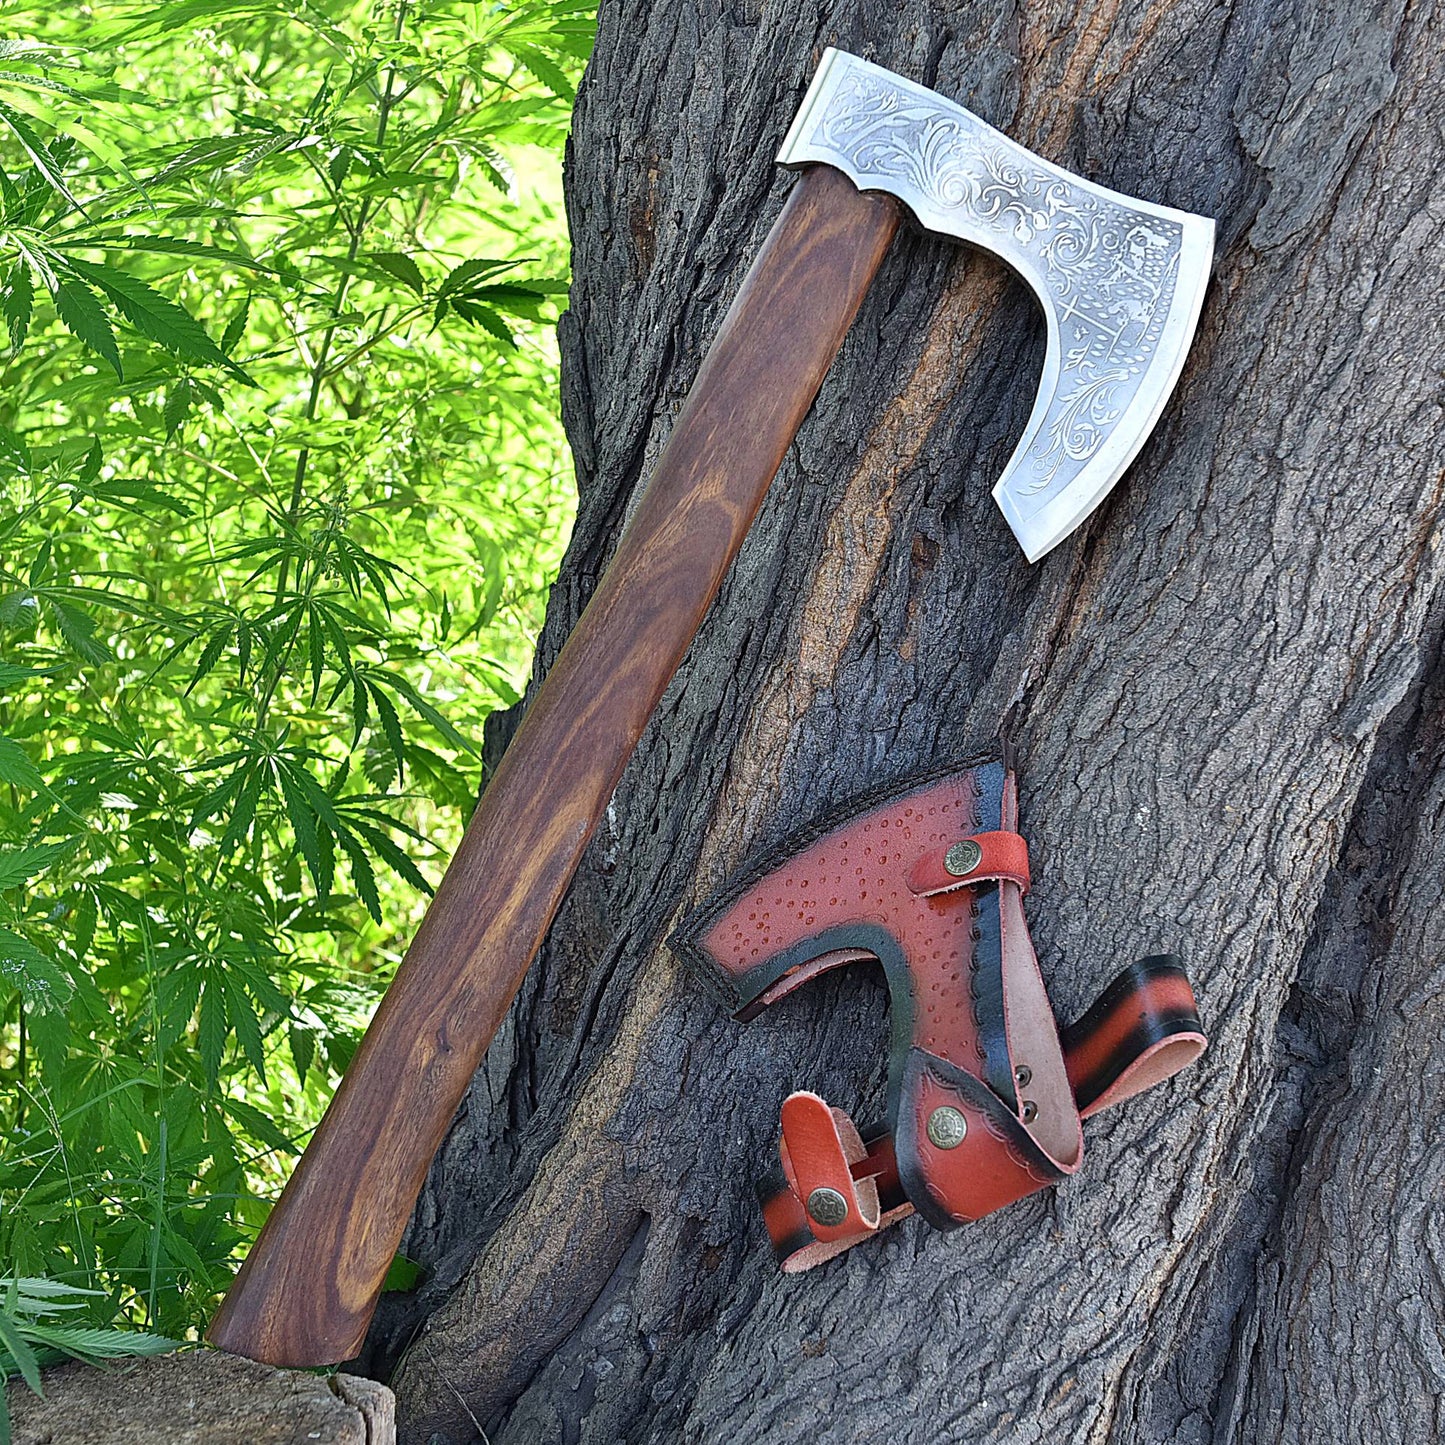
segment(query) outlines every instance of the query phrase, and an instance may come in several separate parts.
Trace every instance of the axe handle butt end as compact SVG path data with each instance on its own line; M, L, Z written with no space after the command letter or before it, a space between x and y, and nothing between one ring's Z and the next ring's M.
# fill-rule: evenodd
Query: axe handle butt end
M358 1354L384 1281L434 1153L540 945L640 735L699 627L897 229L898 206L886 196L861 193L839 172L817 167L802 174L724 321L606 574L531 705L477 809L428 912L333 1101L221 1307L207 1338L225 1350L279 1366L337 1364Z

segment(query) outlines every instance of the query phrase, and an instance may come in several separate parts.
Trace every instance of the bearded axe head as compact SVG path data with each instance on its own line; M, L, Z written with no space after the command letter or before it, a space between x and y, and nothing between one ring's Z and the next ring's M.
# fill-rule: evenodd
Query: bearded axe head
M1032 154L954 102L855 56L829 49L777 157L786 166L828 165L847 174L860 190L888 192L904 204L924 228L996 254L1022 276L1042 303L1047 325L1047 348L1039 392L1024 433L992 493L1028 558L1035 562L1078 526L1106 496L1147 439L1180 375L1197 324L1212 258L1213 222L1204 217L1135 199L1078 177Z

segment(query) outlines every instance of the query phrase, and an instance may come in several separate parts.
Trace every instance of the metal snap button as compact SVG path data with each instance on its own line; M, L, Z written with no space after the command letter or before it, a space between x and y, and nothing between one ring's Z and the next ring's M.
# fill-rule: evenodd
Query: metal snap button
M945 869L951 876L962 877L974 871L979 865L983 856L981 846L971 838L954 843L945 854L944 865Z
M807 1212L816 1223L825 1227L836 1227L845 1223L848 1215L848 1205L843 1195L830 1187L818 1187L809 1194L806 1204Z
M934 1110L929 1118L926 1129L929 1140L938 1148L948 1150L958 1147L965 1139L967 1132L967 1118L961 1111L951 1106L944 1105Z

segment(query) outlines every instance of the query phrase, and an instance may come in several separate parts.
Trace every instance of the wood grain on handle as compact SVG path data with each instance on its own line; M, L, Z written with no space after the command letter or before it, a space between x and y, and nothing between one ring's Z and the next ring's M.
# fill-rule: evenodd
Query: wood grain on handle
M426 1171L565 894L587 843L653 710L701 623L895 233L898 209L887 197L860 194L841 173L816 167L797 183L725 319L611 565L532 703L483 797L431 905L328 1110L218 1312L207 1338L225 1350L277 1365L319 1367L357 1354Z

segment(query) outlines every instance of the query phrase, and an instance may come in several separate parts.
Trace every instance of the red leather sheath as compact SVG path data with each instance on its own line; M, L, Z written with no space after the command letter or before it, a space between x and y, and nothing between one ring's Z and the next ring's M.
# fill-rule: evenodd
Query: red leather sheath
M1026 844L1018 832L1015 777L992 760L931 778L903 792L873 798L805 833L745 872L687 919L672 940L674 948L720 988L732 1010L744 1020L826 970L866 958L882 964L890 991L892 1025L887 1122L862 1136L845 1114L811 1093L793 1094L783 1106L780 1171L760 1185L765 1221L784 1270L806 1270L916 1210L938 1228L954 1228L1076 1173L1083 1156L1082 1118L1171 1076L1206 1047L1192 990L1179 962L1168 955L1145 959L1120 973L1086 1014L1060 1036L1032 948L1022 903L1030 881Z

